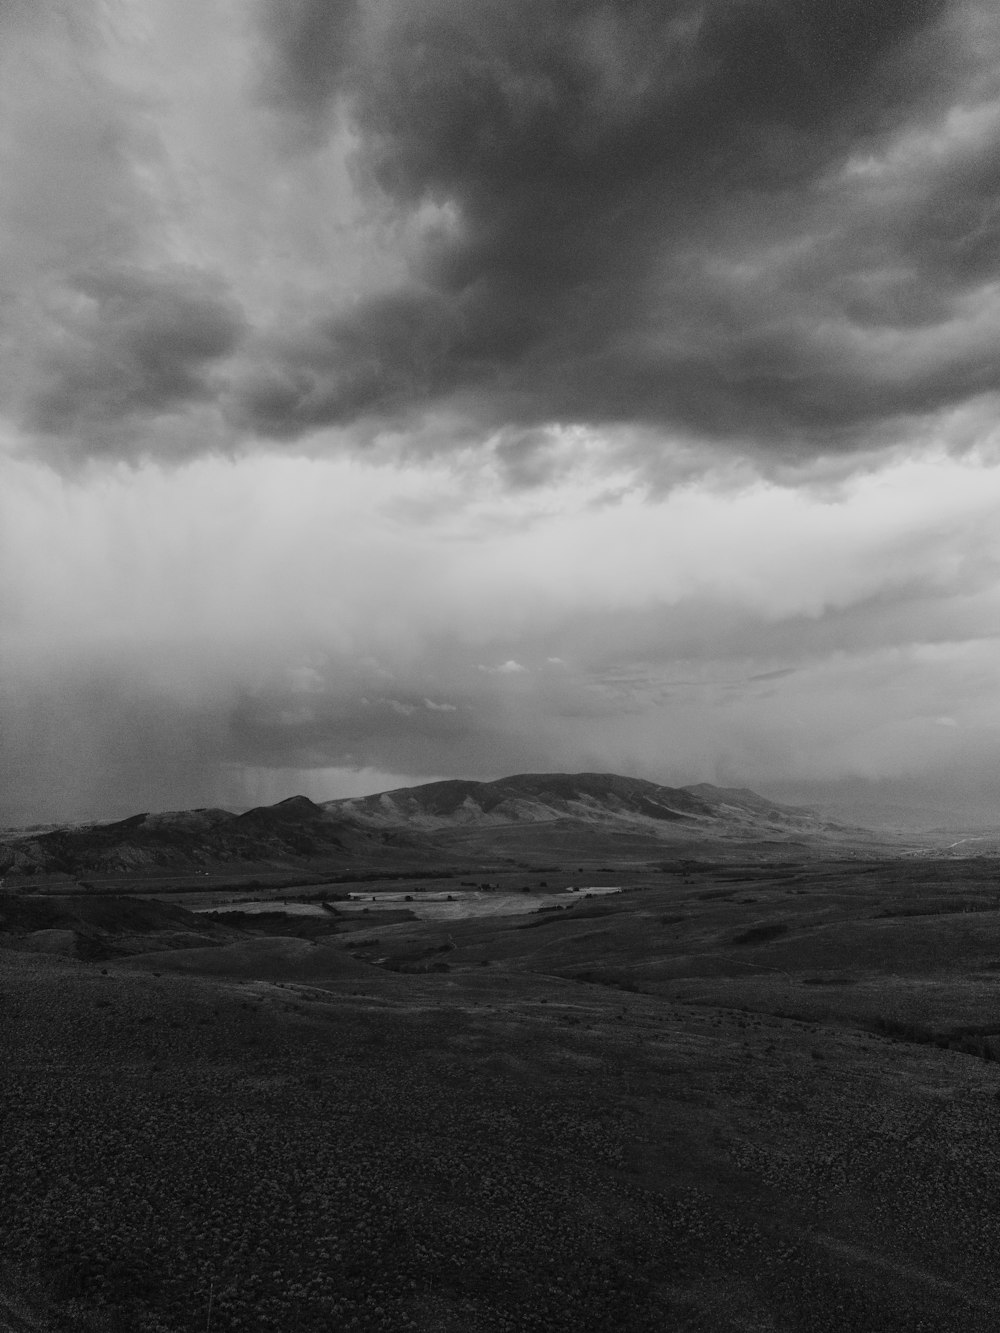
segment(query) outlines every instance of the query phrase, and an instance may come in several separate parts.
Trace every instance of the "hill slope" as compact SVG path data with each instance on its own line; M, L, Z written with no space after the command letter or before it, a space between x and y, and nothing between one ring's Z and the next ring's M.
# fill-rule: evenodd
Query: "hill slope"
M453 780L400 789L362 798L350 798L325 803L323 808L368 828L405 828L423 831L475 827L481 828L566 821L670 836L666 825L682 824L687 832L700 831L713 834L749 829L768 835L774 832L835 830L810 811L777 805L746 789L725 789L706 784L675 789L641 779L603 773L557 774L523 774L489 782Z
M317 865L361 865L384 854L387 835L368 831L299 795L269 807L259 807L238 815L222 810L199 810L137 815L112 823L63 827L42 832L10 833L0 842L0 875L133 876L169 871L180 873L202 870L276 869Z
M762 840L770 843L819 838L825 844L863 834L824 822L809 811L777 805L748 790L724 789L705 784L678 789L615 774L524 774L489 782L451 780L318 804L300 796L240 814L214 809L136 815L122 821L9 834L0 843L0 876L141 876L167 872L304 869L351 871L511 852L520 840L531 853L561 855L567 839L593 844L606 839L627 840L655 856L658 845Z

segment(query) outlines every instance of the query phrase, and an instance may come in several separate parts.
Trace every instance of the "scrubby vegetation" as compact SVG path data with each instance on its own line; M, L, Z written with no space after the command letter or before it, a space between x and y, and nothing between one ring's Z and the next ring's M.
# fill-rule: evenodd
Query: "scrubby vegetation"
M890 1018L877 1018L873 1025L876 1031L899 1040L923 1044L932 1044L942 1049L947 1049L974 1056L987 1061L1000 1060L1000 1026L995 1024L979 1025L964 1025L942 1028L923 1023Z
M69 928L58 903L22 900L8 912L0 950L0 1308L5 1284L32 1300L45 1333L201 1333L211 1304L211 1333L550 1333L730 1333L753 1327L784 1333L994 1333L1000 1300L1000 1062L995 918L987 911L945 913L953 875L956 902L985 897L998 867L880 865L683 872L596 904L525 918L420 921L372 906L352 932L325 939L296 938L292 919L201 918L214 942L164 949L164 931L179 941L191 922L156 905L99 903L73 928L99 930L134 952L87 959L27 953L33 931ZM310 918L327 936L337 919Z
M751 944L760 943L777 938L788 933L789 928L786 922L766 922L749 928L734 935L733 944Z
M0 1240L5 1254L52 1297L56 1327L181 1331L202 1326L211 1287L215 1330L425 1329L447 1327L523 1330L662 1329L667 1306L652 1279L661 1264L678 1262L676 1221L663 1203L620 1182L624 1134L573 1095L545 1095L471 1071L449 1048L465 1021L447 1013L416 1030L354 1011L301 1020L303 999L238 998L127 977L64 971L44 989L30 968L6 977L3 997L7 1056L29 1032L37 1063L9 1070L0 1131L7 1206L0 1212ZM101 1056L92 1063L75 1058L84 1043Z

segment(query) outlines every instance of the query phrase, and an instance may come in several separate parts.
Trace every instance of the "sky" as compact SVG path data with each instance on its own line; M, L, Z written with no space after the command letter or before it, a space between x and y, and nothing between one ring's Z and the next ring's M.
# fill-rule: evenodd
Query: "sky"
M492 778L523 771L617 771L671 784L743 785L863 820L1000 822L1000 10L988 0L530 0L0 0L0 824L111 818L142 810L340 797L444 777Z

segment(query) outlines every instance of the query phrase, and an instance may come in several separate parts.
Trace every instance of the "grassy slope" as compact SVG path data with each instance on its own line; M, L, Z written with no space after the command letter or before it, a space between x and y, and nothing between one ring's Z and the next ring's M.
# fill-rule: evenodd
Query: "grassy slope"
M169 972L151 956L102 964L0 952L1 1170L13 1205L0 1213L0 1250L22 1291L34 1291L48 1328L177 1331L203 1327L212 1283L214 1330L607 1330L978 1330L996 1328L1000 1234L1000 1064L884 1031L975 1046L959 1027L1000 1028L995 863L961 862L731 869L661 876L641 891L524 919L383 925L341 942L263 941L189 953L189 976ZM447 959L450 972L406 975L364 961L378 958L409 966ZM234 975L218 977L220 956L241 959Z

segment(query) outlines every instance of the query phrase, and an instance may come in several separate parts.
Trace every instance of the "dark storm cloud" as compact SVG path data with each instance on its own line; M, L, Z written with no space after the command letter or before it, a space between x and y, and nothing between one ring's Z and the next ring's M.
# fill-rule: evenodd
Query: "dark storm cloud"
M355 317L331 318L303 332L294 342L274 343L245 390L238 411L241 418L271 436L295 435L314 426L345 423L370 413L389 414L442 389L445 380L458 381L457 368L453 368L457 330L453 311L442 297L402 294L368 300Z
M340 78L350 56L357 23L359 5L356 0L266 0L259 10L272 57L265 75L265 94L273 102L297 113L305 120L319 121L337 92Z
M24 410L32 429L56 436L79 436L89 441L126 423L175 411L212 395L211 376L215 366L235 349L243 330L242 318L223 290L202 275L181 271L160 272L114 269L80 275L58 295L43 344L35 351L34 378Z
M312 39L279 41L286 100L322 113L335 86L342 90L360 140L358 171L403 211L438 208L409 285L272 339L237 409L246 423L277 438L366 416L396 416L446 398L494 422L635 421L673 425L707 435L849 441L905 414L922 414L998 387L997 324L965 308L996 260L996 146L990 133L914 167L892 165L890 149L907 132L932 134L949 108L985 100L983 46L967 36L977 12L939 0L730 3L430 3L368 12L345 68L344 7L300 9ZM844 172L845 162L886 155L877 172ZM941 325L933 349L913 348L921 330Z

